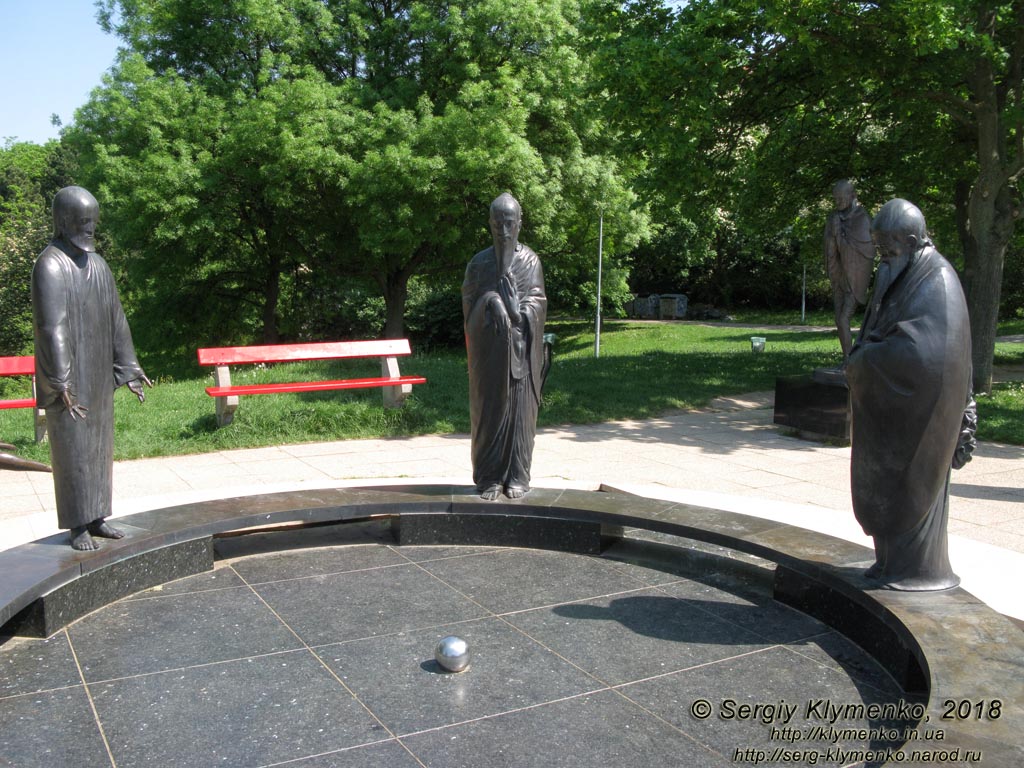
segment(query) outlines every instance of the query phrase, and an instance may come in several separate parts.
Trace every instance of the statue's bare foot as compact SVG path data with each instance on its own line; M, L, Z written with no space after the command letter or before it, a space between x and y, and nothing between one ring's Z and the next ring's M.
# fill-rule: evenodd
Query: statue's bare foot
M71 531L71 545L73 549L80 551L88 551L97 550L99 547L90 534L88 528L83 527L81 528L73 528Z
M501 486L496 484L486 488L486 489L481 492L481 498L485 500L490 501L497 499L501 493Z
M869 579L878 579L881 575L883 568L881 562L877 561L865 570L864 576Z
M511 499L516 499L521 498L529 492L529 488L510 486L505 489L506 496Z
M109 525L106 521L101 519L90 523L88 527L88 532L95 536L112 539L119 539L124 537L124 532Z

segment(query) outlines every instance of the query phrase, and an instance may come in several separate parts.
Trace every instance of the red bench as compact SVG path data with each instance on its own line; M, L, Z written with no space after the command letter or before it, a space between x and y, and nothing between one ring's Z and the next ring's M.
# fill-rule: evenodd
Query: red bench
M426 383L426 378L419 376L402 376L399 370L397 357L412 354L408 339L389 339L383 340L293 344L237 347L203 348L198 350L199 365L215 367L215 386L205 388L207 394L215 398L218 426L231 423L241 395L288 393L365 388L382 388L385 407L400 407L412 390L412 385ZM381 357L381 377L355 379L232 385L229 366L235 365Z
M34 408L35 436L36 442L42 442L46 435L45 409L36 408L35 374L34 356L6 356L0 358L0 376L31 376L32 397L6 400L0 400L0 409Z

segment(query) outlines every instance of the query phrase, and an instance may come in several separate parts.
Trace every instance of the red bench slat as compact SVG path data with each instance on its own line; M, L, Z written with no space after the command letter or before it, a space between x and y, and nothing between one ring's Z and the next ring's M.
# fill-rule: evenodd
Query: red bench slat
M31 408L36 407L36 402L34 398L26 398L28 399L5 400L0 400L0 409Z
M199 365L228 365L279 362L294 362L314 360L380 356L396 356L412 354L408 339L388 339L382 340L313 343L240 347L202 348L197 350Z
M270 394L275 393L296 393L327 390L367 388L426 383L426 378L417 376L404 376L396 378L370 378L326 381L275 383L244 385L233 385L229 387L207 387L205 391L209 396L218 397L237 395Z
M34 356L8 356L4 357L0 357L0 376L29 375L34 375Z
M34 356L0 356L0 376L16 376L21 375L30 376L34 375ZM34 408L36 403L34 398L17 398L19 399L0 400L0 409Z

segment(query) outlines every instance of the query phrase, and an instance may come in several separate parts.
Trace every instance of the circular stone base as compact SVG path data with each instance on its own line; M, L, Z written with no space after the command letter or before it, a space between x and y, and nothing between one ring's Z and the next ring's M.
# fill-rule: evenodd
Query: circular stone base
M845 765L837 750L898 749L909 723L890 717L845 716L830 724L830 706L863 710L865 705L915 706L918 700L902 691L870 656L822 623L771 599L771 569L754 558L726 559L710 550L624 540L598 557L529 549L446 546L394 546L385 525L351 525L218 540L216 570L150 589L94 612L46 640L13 640L0 648L0 752L15 765L99 765L138 766L267 766L287 762L300 768L335 766L456 766L503 765L730 766L782 748L814 752L817 765ZM432 655L438 639L456 633L473 648L473 664L463 675L444 674ZM834 738L830 727L865 730L861 737ZM284 535L297 548L276 552Z

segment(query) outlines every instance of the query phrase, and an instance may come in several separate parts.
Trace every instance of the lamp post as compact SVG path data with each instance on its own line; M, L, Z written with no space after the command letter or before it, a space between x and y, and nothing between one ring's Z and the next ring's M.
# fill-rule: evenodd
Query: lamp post
M599 210L599 234L598 257L597 288L596 314L595 325L595 343L594 354L595 358L599 358L600 354L601 307L602 281L603 237L603 206Z

